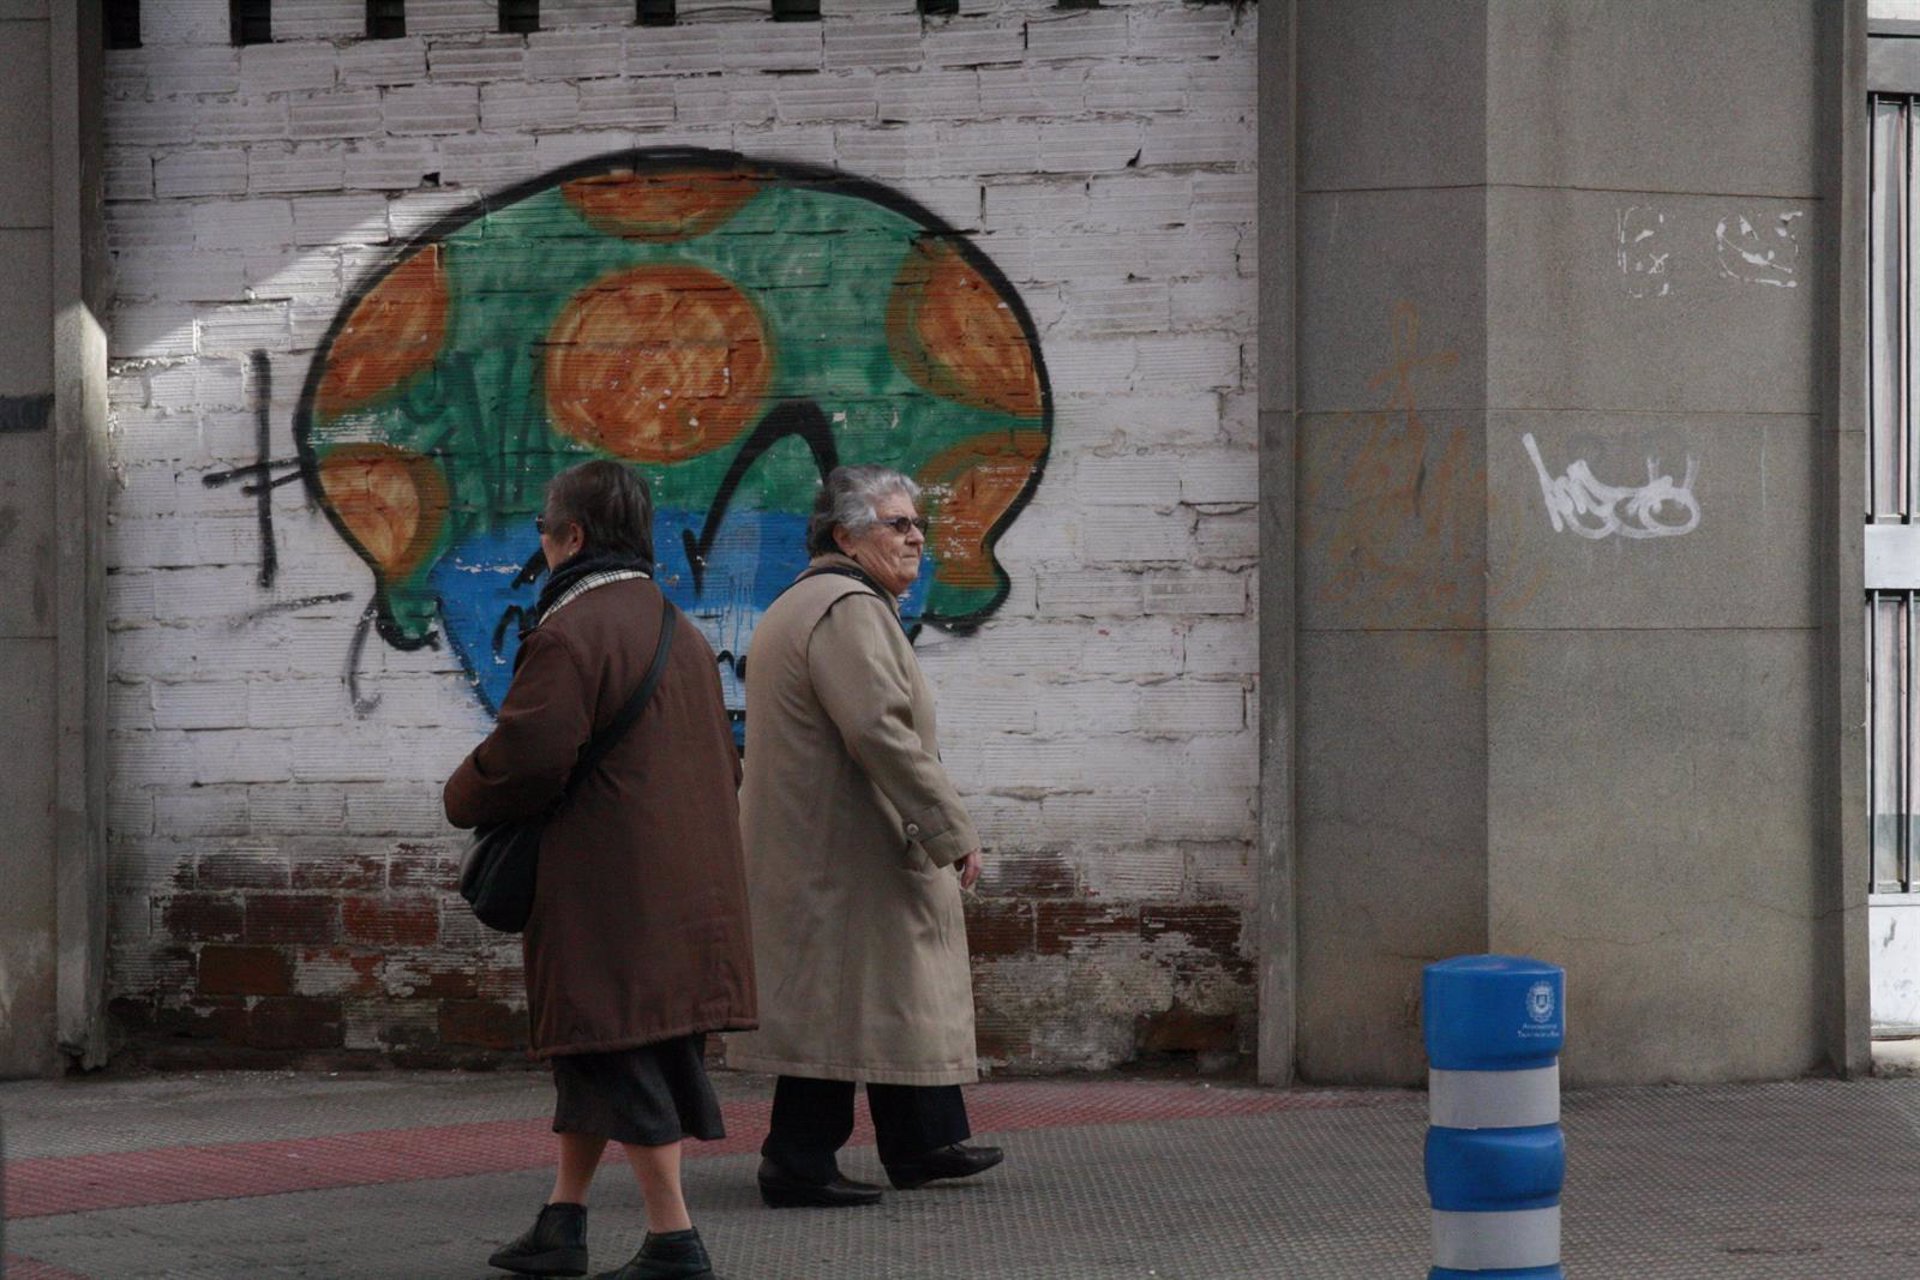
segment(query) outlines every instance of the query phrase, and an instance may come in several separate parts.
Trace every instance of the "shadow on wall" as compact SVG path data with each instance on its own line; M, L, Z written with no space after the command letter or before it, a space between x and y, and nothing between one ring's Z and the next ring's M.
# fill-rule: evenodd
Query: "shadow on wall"
M758 616L805 563L804 528L819 478L838 463L882 463L917 477L932 524L928 567L902 607L908 622L966 630L992 614L1009 590L993 547L1039 483L1052 438L1052 397L1032 318L1004 276L968 239L893 190L827 170L699 150L635 151L576 164L476 203L419 236L344 302L308 375L293 425L304 483L373 571L377 587L354 652L372 629L397 648L451 643L489 711L500 705L541 561L531 522L553 474L587 457L612 456L641 467L654 490L659 581L719 653L727 702L738 723L744 700L740 661Z

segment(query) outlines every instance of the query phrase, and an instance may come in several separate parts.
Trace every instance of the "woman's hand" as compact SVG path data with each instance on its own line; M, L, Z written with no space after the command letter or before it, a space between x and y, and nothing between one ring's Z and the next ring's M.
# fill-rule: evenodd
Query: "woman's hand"
M962 890L971 890L980 876L982 851L975 849L962 856L953 864L959 873Z

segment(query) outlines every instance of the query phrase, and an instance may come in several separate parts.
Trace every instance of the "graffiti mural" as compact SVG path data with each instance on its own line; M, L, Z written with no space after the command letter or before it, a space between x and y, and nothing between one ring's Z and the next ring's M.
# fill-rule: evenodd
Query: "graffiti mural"
M820 476L840 462L883 463L918 479L933 526L923 575L902 605L908 624L967 630L997 609L1009 587L993 548L1038 484L1050 446L1053 401L1033 322L1011 284L969 240L896 191L826 170L709 151L650 150L582 162L480 202L420 235L345 301L310 370L293 425L307 489L374 572L377 592L354 648L357 657L370 629L396 648L449 642L489 711L498 708L541 563L531 520L554 473L588 457L613 456L641 469L655 494L657 572L663 588L704 630L720 658L729 708L742 709L741 659L757 617L805 563L804 526Z

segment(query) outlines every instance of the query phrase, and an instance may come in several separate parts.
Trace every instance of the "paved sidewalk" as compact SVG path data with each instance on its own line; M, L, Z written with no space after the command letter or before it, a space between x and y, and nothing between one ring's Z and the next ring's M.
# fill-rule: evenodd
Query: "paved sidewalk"
M969 1090L976 1131L1009 1149L1009 1164L975 1182L890 1194L879 1209L773 1212L759 1206L752 1179L769 1090L760 1078L720 1076L731 1138L689 1149L688 1196L724 1280L1071 1280L1126 1277L1171 1280L1421 1280L1429 1254L1420 1166L1425 1095L1390 1091L1290 1091L1138 1080L994 1082ZM489 1277L485 1254L530 1221L549 1180L548 1086L541 1075L397 1073L367 1076L207 1075L0 1085L6 1145L6 1275L14 1280L271 1276L382 1280ZM1759 1278L1908 1280L1920 1274L1920 1080L1577 1092L1565 1099L1570 1158L1564 1247L1568 1276L1608 1280ZM643 1231L637 1193L623 1165L602 1172L591 1217L594 1266L613 1268L636 1246ZM845 1164L854 1176L880 1176L864 1131Z

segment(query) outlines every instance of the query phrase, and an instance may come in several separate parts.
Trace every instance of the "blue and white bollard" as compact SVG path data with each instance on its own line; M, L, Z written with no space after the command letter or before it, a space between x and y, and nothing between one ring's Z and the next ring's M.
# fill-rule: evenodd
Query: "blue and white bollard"
M1428 965L1424 972L1424 1039L1429 1060L1430 1123L1425 1150L1425 1176L1433 1212L1434 1264L1428 1280L1564 1280L1560 1260L1560 1197L1564 1181L1565 1147L1561 1128L1558 1057L1564 1042L1564 969L1524 957L1481 955L1458 957Z

